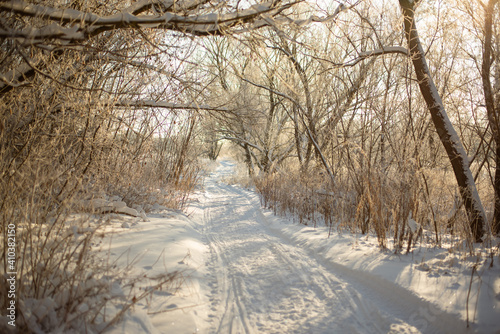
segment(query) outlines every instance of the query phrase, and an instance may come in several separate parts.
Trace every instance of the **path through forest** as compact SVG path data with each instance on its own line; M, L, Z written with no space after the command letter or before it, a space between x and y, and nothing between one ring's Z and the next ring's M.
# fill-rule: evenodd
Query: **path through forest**
M269 229L257 195L240 187L226 184L223 180L232 174L234 166L230 161L222 161L217 170L208 177L205 183L205 193L200 197L199 210L193 219L202 219L203 233L207 239L210 251L207 272L208 277L210 309L208 316L212 324L210 332L221 333L371 333L463 332L466 325L454 316L440 312L439 317L432 314L434 307L408 291L386 281L325 261Z
M459 256L444 249L419 248L410 254L396 254L389 250L382 251L377 245L376 237L337 232L328 239L328 228L297 225L288 220L273 216L269 210L262 209L258 194L230 182L237 164L223 159L206 179L203 186L194 196L186 214L165 209L147 215L149 221L137 222L114 234L110 254L122 261L121 266L134 266L129 275L151 277L161 273L177 271L182 272L183 283L180 289L154 292L152 298L141 300L122 322L113 327L108 333L222 333L315 333L495 333L498 329L498 318L500 308L498 266L479 269L480 279L474 278L470 295L469 290L473 262L460 260ZM471 329L466 328L466 299L469 295Z

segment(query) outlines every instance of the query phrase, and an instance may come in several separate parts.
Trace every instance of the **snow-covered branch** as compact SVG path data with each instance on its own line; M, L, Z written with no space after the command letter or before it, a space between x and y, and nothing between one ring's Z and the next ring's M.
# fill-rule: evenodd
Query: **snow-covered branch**
M82 41L108 30L123 29L153 28L186 32L195 35L209 35L226 34L231 27L249 22L264 14L271 17L279 14L284 8L288 8L291 4L276 7L274 2L269 2L252 6L246 9L222 14L215 13L203 14L195 13L191 15L186 15L181 11L185 7L175 8L174 12L168 11L161 15L137 15L135 8L123 10L119 13L107 16L102 16L71 9L62 10L38 5L34 5L21 1L13 1L9 2L0 2L0 11L15 13L22 16L38 17L57 22L38 29L30 27L20 30L4 30L0 32L0 36L7 38L25 38L24 44L34 44L42 42L42 39L52 38L61 41ZM73 24L69 27L64 27L59 24ZM204 2L196 2L197 7ZM147 4L145 3L139 8L145 8ZM166 8L171 8L167 4Z
M19 46L27 47L33 45L45 50L59 49L53 56L57 56L64 45L80 46L93 37L107 31L122 29L131 29L150 28L176 31L200 36L211 35L222 35L238 32L233 28L266 18L266 23L254 25L249 29L256 29L262 26L276 24L271 20L281 15L284 10L293 6L296 2L284 3L276 1L258 4L242 10L235 10L225 13L207 13L203 8L210 0L189 0L183 1L165 0L139 1L115 14L104 16L72 9L62 9L33 4L23 1L15 0L13 1L0 1L0 11L4 14L14 14L23 18L24 26L13 26L3 25L0 30L0 38L16 40ZM31 66L22 63L18 68L14 69L7 73L0 74L0 95L9 91L13 88L22 85L24 81L33 76L35 72ZM31 25L30 17L48 20L45 26L39 26Z
M20 0L15 1L5 2L0 3L0 10L15 13L24 16L37 17L54 21L61 23L73 23L93 25L106 24L115 22L135 16L148 10L153 6L161 6L164 12L171 11L175 3L177 11L194 9L208 2L208 0L198 1L189 1L177 2L172 0L166 1L155 1L147 0L139 1L133 4L119 13L109 16L101 17L92 13L83 12L73 9L60 9L39 5L31 4Z
M48 21L46 25L41 27L30 25L30 20L24 20L25 25L18 27L3 26L0 30L0 38L14 39L23 47L34 45L45 50L56 48L70 44L82 45L91 38L106 31L121 29L131 29L150 28L176 31L198 36L215 35L224 35L230 33L241 33L267 26L277 27L286 24L295 24L301 26L314 22L324 22L332 20L340 13L346 9L344 5L339 6L334 13L325 17L312 16L302 20L293 20L282 12L300 2L301 0L287 2L277 1L271 1L254 5L242 10L235 10L224 13L207 13L204 7L211 0L188 0L184 1L166 0L145 0L137 2L115 14L104 16L73 9L62 9L33 4L20 0L0 2L0 12L15 14L21 17L43 19ZM34 69L26 65L20 67L0 76L0 94L4 93L19 85L34 74Z
M237 33L246 32L263 27L269 26L273 27L278 30L278 26L285 24L294 24L300 27L308 25L314 22L317 23L322 23L334 20L339 14L348 8L344 5L340 4L337 8L334 13L325 17L319 17L315 15L312 15L304 19L294 20L289 17L285 16L281 17L265 15L259 20L255 20L250 28L244 28L236 31ZM286 7L282 7L281 11L290 6L294 4L292 3Z

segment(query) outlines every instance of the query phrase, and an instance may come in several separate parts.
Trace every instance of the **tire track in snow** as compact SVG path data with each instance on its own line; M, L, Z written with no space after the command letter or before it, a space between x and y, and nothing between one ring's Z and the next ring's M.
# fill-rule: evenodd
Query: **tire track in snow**
M212 318L217 320L212 331L216 333L365 333L400 333L441 332L463 327L457 325L458 320L445 314L427 323L425 329L418 328L419 322L411 320L414 308L430 307L428 303L389 282L381 282L364 274L324 260L319 255L303 249L268 228L257 197L243 189L220 183L214 177L230 172L230 164L224 161L217 174L207 180L204 202L204 232L210 244L211 254L210 268L216 275L212 290Z
M356 291L352 291L347 284L338 279L332 275L320 264L316 263L307 257L304 258L301 268L295 265L293 261L298 256L289 256L290 252L285 249L285 245L276 243L273 247L277 256L284 262L294 267L294 271L306 274L309 268L308 278L304 281L308 284L308 289L310 289L316 294L317 298L324 299L337 300L340 305L344 305L356 310L356 317L354 320L356 329L361 329L365 333L386 333L386 330L379 328L378 324L385 322L385 318L381 315L377 313L367 311L374 306L365 302ZM308 266L303 266L304 262ZM313 267L313 271L309 270Z
M218 194L211 194L212 205L207 203L206 211L207 237L212 243L211 247L220 259L219 265L225 273L217 275L222 295L225 302L217 332L224 333L236 333L234 324L242 323L246 334L256 330L268 333L282 333L285 324L286 332L303 332L304 328L316 332L330 332L332 326L345 332L373 332L374 326L370 327L370 323L380 323L380 319L373 319L367 311L353 317L353 312L344 313L343 317L350 320L341 320L342 317L329 316L329 310L337 310L337 314L346 306L351 309L362 310L361 303L353 303L353 298L347 296L343 288L333 290L331 286L341 286L341 282L334 278L328 278L323 274L324 269L304 254L302 250L297 251L293 246L283 244L275 237L268 235L258 218L258 208L242 193L235 192L228 186L219 185ZM250 240L241 243L233 238L238 238L238 234L250 236ZM212 206L215 197L231 199ZM247 323L248 316L244 302L253 313ZM315 323L315 319L330 318L330 324L325 320ZM256 256L248 258L245 253L256 252ZM262 290L263 282L267 281L273 282ZM259 256L267 255L265 259ZM383 330L374 332L387 332Z
M216 333L240 333L242 328L246 334L254 333L250 329L247 323L247 315L244 308L239 300L239 292L233 276L229 279L226 268L230 265L225 255L221 251L221 242L217 236L206 232L207 224L212 221L211 208L207 206L204 211L205 234L209 242L209 246L211 254L211 265L216 274L216 284L212 283L212 294L216 295L211 297L212 303L212 311L216 311L223 304L222 314L220 311L219 322ZM211 317L217 317L212 314Z

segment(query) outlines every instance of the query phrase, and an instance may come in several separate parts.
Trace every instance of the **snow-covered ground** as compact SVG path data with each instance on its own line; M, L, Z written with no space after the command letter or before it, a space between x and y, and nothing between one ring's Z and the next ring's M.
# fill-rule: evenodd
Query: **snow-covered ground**
M160 273L178 271L182 273L183 285L176 290L158 291L150 298L139 301L120 323L111 328L108 333L382 333L500 333L500 268L497 255L491 268L488 260L477 263L475 258L467 258L457 252L419 247L409 255L395 255L390 251L380 251L375 237L335 233L328 239L328 228L298 225L262 209L257 193L224 182L234 171L234 163L224 159L205 181L204 189L195 194L186 215L166 210L148 216L149 222L140 221L135 224L125 224L111 239L110 260L119 258L118 264L131 266L131 275L151 277ZM466 328L467 311L466 303L470 285L468 312L471 328ZM472 267L475 263L478 267L471 284Z

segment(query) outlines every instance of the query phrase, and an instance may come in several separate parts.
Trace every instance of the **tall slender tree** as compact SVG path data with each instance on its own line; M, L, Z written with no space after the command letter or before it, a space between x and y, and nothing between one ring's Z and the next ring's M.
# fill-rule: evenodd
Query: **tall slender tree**
M451 123L446 112L443 102L434 82L426 60L424 51L418 33L416 25L415 12L417 2L413 0L398 0L404 17L404 29L410 55L414 68L419 87L426 104L439 137L445 149L452 166L456 178L463 203L468 215L471 234L476 241L481 241L484 234L487 221L485 212L478 194L473 176L469 167L468 157L459 137Z

